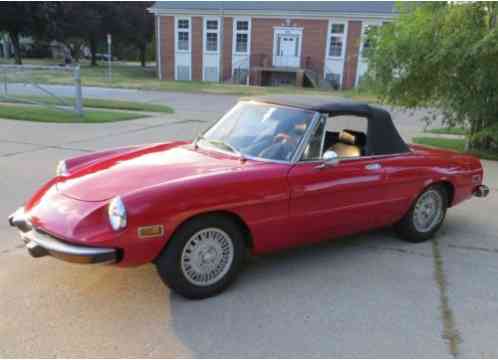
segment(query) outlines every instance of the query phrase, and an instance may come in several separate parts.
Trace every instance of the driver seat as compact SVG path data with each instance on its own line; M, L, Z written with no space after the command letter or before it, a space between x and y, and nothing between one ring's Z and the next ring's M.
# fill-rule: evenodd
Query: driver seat
M361 148L359 145L359 140L357 135L350 132L346 130L342 130L339 134L338 138L338 142L331 146L329 150L331 150L337 153L338 157L357 157L361 156L362 152Z

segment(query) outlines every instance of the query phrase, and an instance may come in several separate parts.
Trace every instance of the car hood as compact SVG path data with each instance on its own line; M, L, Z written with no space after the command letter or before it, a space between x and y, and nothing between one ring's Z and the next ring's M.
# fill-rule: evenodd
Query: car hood
M169 143L140 148L103 159L77 169L73 174L70 169L70 175L66 177L61 177L57 184L57 190L64 195L71 198L84 201L104 201L118 195L122 196L131 192L165 183L222 172L240 171L242 167L250 166L254 162L248 161L242 163L239 158L221 153L199 149L194 149L191 145L183 143Z

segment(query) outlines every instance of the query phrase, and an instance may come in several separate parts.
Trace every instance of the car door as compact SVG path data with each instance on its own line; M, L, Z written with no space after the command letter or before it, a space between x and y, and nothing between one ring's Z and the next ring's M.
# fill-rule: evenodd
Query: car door
M321 161L301 162L292 167L288 174L288 180L290 191L290 200L289 207L290 223L296 235L297 242L312 242L336 236L350 234L375 227L378 212L382 210L384 192L384 172L381 163L370 157L345 159L334 165L325 165Z

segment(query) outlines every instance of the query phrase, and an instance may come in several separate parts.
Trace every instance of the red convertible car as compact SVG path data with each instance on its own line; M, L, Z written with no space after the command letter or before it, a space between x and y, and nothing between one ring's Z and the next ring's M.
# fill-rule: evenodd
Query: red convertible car
M9 223L18 228L30 254L35 257L48 255L75 263L110 263L125 267L154 262L164 283L187 298L205 298L220 292L234 280L247 253L259 254L390 225L394 225L401 237L414 243L430 239L441 225L448 209L473 196L484 197L490 190L482 184L483 172L479 159L457 153L408 145L403 141L386 111L366 104L304 99L297 101L287 98L255 98L241 101L217 122L192 142L170 142L114 149L73 158L60 162L56 176L45 184L25 205L10 216Z

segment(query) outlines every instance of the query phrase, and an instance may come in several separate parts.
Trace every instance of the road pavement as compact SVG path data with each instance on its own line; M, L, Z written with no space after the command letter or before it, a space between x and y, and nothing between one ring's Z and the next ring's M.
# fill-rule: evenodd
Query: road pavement
M177 139L188 139L215 119L237 100L232 96L162 93L84 88L86 96L141 100L169 104L178 111L174 114L109 124L50 124L0 120L0 219L5 219L0 224L0 357L263 357L272 356L295 357L464 357L498 357L497 331L498 315L498 188L498 165L494 162L483 162L486 173L485 182L493 188L487 199L473 199L449 211L446 222L433 243L409 244L401 241L388 229L251 259L235 285L219 296L201 301L187 301L163 286L152 265L131 269L67 264L48 257L34 259L28 256L16 232L7 226L6 217L20 205L45 181L53 175L58 160L109 147ZM422 130L421 112L410 115L395 111L395 122L406 138Z

